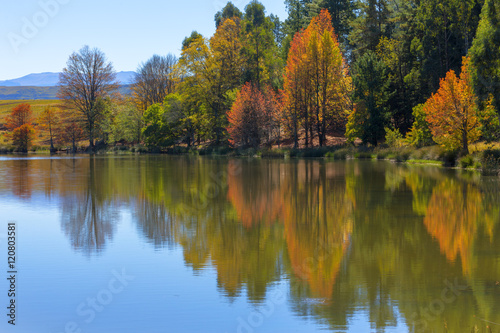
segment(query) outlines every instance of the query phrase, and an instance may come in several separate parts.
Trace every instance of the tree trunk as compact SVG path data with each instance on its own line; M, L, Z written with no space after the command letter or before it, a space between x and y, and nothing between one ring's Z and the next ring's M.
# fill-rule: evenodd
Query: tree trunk
M92 153L94 152L94 125L93 123L89 123L89 152Z
M55 150L53 143L53 139L51 134L50 137L50 151L52 154Z
M462 154L465 156L469 154L468 141L467 132L466 128L462 133Z

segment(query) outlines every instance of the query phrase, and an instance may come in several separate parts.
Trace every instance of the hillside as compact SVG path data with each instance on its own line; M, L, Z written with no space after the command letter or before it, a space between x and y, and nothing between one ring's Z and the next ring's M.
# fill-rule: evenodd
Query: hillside
M29 86L22 86L18 87L14 86L0 86L0 100L53 100L57 98L58 87L56 86L51 87ZM119 87L119 92L123 95L130 95L130 85L124 85Z
M14 86L8 87L0 87L0 100L47 100L56 99L58 87L46 87L24 86L18 87Z

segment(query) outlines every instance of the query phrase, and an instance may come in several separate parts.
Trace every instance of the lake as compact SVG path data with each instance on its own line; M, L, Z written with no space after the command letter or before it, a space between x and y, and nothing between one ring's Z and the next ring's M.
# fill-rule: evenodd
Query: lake
M402 165L380 161L354 161L235 159L200 157L138 156L54 158L16 158L0 157L0 277L0 331L5 332L94 332L310 332L321 331L356 332L472 332L500 331L500 178L430 166ZM8 323L10 280L7 247L8 223L15 223L16 232L15 289L15 327Z

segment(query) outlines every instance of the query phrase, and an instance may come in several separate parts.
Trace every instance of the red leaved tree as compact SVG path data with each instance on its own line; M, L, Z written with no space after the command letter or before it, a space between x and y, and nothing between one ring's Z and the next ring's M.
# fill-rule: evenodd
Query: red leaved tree
M32 111L31 109L31 105L26 103L18 105L12 109L11 113L6 118L6 126L9 130L13 131L13 130L26 124L31 124L33 119Z
M35 137L35 130L31 124L26 124L14 129L12 133L12 137L14 146L16 146L19 152L27 153Z
M62 134L61 139L64 143L71 143L72 147L72 153L76 153L77 151L77 143L85 138L85 134L83 130L79 124L75 121L70 121L64 128L64 130Z
M274 139L279 138L280 112L279 103L275 93L267 86L262 92L255 86L247 82L238 94L234 103L228 115L229 124L228 131L231 145L241 145L245 146L256 147L265 141L266 145L270 145Z
M17 147L18 151L23 152L27 152L33 141L35 137L35 132L32 125L32 120L33 120L31 107L30 104L24 103L20 104L13 108L11 114L6 117L6 126L12 133L12 138L13 144Z

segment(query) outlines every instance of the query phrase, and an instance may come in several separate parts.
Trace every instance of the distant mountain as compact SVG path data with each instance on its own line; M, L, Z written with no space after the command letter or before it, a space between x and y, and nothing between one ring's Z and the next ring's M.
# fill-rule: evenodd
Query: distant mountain
M45 72L47 73L30 74L20 78L10 80L0 81L0 86L7 86L12 87L17 86L36 86L40 87L44 86L46 87L53 86L57 85L59 78L59 73L55 73Z
M59 73L46 72L44 73L30 74L20 78L8 80L0 81L0 87L53 87L57 85L59 80ZM123 71L117 73L117 79L121 85L128 85L132 83L135 72L129 71Z
M133 83L134 77L136 73L132 71L120 71L122 72L118 72L116 78L120 83L120 85L129 85Z

